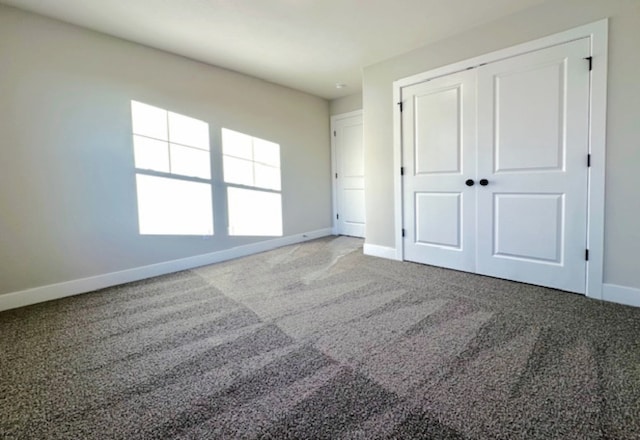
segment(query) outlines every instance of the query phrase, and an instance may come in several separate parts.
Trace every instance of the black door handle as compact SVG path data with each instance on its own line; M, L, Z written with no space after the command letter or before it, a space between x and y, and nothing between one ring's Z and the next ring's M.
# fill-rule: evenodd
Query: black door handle
M466 185L470 187L474 185L474 183L475 183L473 179L467 179L465 182Z
M490 182L486 179L481 179L479 182L481 186L487 186L489 183Z

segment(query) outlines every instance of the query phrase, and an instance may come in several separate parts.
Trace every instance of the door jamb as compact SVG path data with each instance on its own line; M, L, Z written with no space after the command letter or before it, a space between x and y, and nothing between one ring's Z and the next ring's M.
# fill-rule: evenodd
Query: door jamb
M402 102L402 88L467 69L534 51L584 38L590 39L593 68L591 72L589 120L589 152L591 156L591 167L589 167L587 227L586 245L589 250L589 261L587 261L586 296L602 300L604 252L605 167L608 46L608 18L599 21L525 43L496 51L398 80L393 82L393 106L398 107L397 103ZM394 149L393 153L395 244L395 259L403 261L404 247L402 234L403 218L403 190L400 169L402 165L402 150L401 113L394 108L393 121Z
M334 176L336 175L337 171L336 139L334 135L337 121L357 116L363 117L363 111L362 109L349 112L333 115L330 118L331 157L331 170L332 192L332 235L338 235L338 226L336 217L338 213L337 198L337 180Z

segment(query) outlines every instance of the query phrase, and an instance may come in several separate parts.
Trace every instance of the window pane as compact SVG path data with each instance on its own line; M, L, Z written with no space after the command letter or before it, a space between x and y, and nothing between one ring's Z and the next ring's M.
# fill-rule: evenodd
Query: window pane
M224 128L222 130L222 136L223 154L251 160L253 158L252 151L252 137L248 135Z
M162 109L135 101L131 101L132 115L132 123L133 133L162 140L168 140L167 117L167 111Z
M140 234L147 235L213 235L212 197L210 184L184 181L175 179L136 174L137 184L139 226Z
M168 145L165 141L160 141L144 137L133 135L134 145L134 149L135 167L141 169L145 169L165 172L169 172L169 156Z
M202 149L209 151L210 147L209 142L209 127L207 123L200 120L175 113L169 111L169 141L173 143L179 143L185 145Z
M260 191L236 188L227 188L229 224L229 235L234 236L282 236L282 206L280 194Z
M260 139L254 137L254 160L257 162L272 166L278 168L280 167L280 147L278 144Z
M187 147L171 144L171 173L202 178L207 179L211 179L210 160L209 152L189 147Z
M280 189L280 172L279 168L276 168L255 163L255 186L263 188L273 189L279 191Z
M225 182L250 186L254 186L253 167L253 163L247 160L234 158L235 157L224 156L223 158L224 178Z

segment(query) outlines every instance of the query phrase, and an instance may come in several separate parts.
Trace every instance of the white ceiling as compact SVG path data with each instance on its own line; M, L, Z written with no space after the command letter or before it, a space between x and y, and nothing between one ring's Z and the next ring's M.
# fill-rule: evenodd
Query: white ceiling
M546 0L14 0L0 0L4 3L204 62L247 74L329 99L356 93L361 90L361 71L363 67L538 4ZM335 83L345 83L348 87L336 90Z

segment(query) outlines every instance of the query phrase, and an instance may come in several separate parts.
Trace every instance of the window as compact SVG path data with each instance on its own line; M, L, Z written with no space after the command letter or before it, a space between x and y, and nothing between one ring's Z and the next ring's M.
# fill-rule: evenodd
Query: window
M138 205L139 233L145 235L213 235L213 220L209 128L207 123L193 118L135 101L131 101L134 155L135 162Z
M282 236L282 204L281 195L280 148L278 144L231 130L222 128L222 136L224 180L227 184L227 191L229 230L229 236Z

